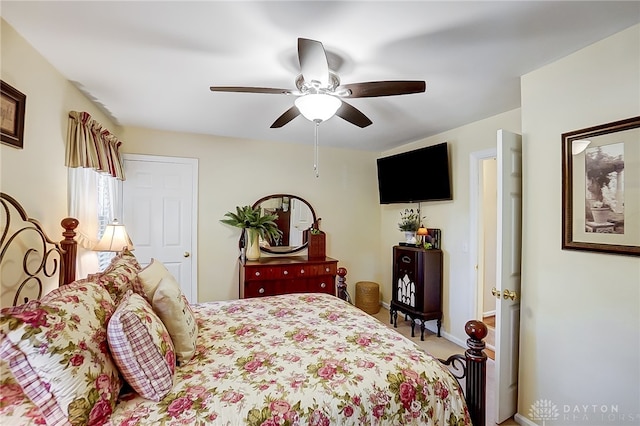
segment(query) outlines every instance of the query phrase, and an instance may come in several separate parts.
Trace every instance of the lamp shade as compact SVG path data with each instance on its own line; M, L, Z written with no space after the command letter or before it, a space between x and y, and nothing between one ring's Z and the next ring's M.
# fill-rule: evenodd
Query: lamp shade
M421 226L418 230L417 233L417 235L422 236L428 235L428 231L427 228Z
M309 94L299 97L294 101L295 105L304 117L311 121L325 121L333 116L341 105L342 102L337 97L320 93L318 94Z
M127 233L124 225L120 224L115 219L114 222L106 226L103 236L96 246L92 247L94 251L100 251L117 252L122 251L125 247L133 251L133 244Z

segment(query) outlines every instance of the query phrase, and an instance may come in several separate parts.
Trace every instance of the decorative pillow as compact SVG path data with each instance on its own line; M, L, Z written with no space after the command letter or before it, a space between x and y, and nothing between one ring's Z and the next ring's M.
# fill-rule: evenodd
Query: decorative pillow
M0 357L7 362L13 375L26 394L39 408L48 425L99 425L107 422L115 405L122 383L116 366L108 350L107 337L107 323L116 308L109 293L102 286L88 282L75 282L54 290L38 301L29 301L27 310L23 307L3 309L0 316L0 326L3 331L0 343Z
M155 292L162 278L171 275L167 268L159 261L153 258L152 258L150 263L138 273L138 278L148 301L152 301Z
M0 359L0 424L46 425L46 421L42 416L38 407L31 402L13 376L9 369L8 363Z
M108 340L113 358L124 378L139 395L154 401L159 401L170 392L173 386L173 379L176 361L173 343L164 325L144 298L130 290L126 293L109 322L108 327Z
M173 276L169 274L161 280L154 293L152 303L153 308L165 325L175 345L176 357L180 365L189 361L194 355L196 348L196 342L198 334L198 328L195 316L190 306L188 301L182 292L179 285Z
M140 265L134 255L128 249L124 249L122 252L117 254L112 260L110 265L102 273L90 275L86 280L100 284L108 290L117 306L124 295L130 289L146 298L143 287L138 278L138 273L141 269Z

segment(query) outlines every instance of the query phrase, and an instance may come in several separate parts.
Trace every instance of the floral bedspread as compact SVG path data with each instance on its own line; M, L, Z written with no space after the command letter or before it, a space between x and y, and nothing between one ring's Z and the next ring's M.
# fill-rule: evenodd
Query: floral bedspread
M322 294L292 294L280 296L198 304L194 306L200 329L196 354L189 363L177 367L173 390L158 404L131 393L122 395L110 420L112 425L274 425L395 425L402 424L456 426L471 424L462 392L454 378L437 360L421 351L414 343L358 309L333 296ZM36 408L28 400L3 366L0 378L0 424L42 424Z

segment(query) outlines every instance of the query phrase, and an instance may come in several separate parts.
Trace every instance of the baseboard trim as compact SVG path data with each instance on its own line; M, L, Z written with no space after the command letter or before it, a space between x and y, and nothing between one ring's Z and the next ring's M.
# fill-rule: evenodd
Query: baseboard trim
M514 414L514 419L518 424L526 426L538 426L538 424L534 423L534 422L518 413Z
M467 348L466 340L462 340L450 334L443 330L441 330L441 336L447 340L460 346L463 348ZM425 327L426 329L435 334L437 333L437 325L429 324L436 320L431 321L427 321ZM389 303L382 301L381 305L388 310L390 310L390 306Z

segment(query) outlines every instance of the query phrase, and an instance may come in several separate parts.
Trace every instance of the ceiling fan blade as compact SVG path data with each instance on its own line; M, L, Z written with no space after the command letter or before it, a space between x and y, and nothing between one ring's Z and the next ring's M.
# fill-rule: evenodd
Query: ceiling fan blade
M423 81L377 81L373 82L366 82L341 85L336 91L348 90L352 93L343 96L350 98L379 97L382 96L391 96L408 94L424 92L426 89L426 83Z
M303 38L298 38L298 56L301 72L305 81L309 83L314 80L319 82L322 87L328 86L329 82L329 68L325 50L321 42Z
M336 115L353 124L361 128L367 127L372 124L372 121L356 108L342 100L342 104L336 112Z
M223 86L211 86L210 90L214 92L239 92L250 93L273 94L294 94L293 90L285 89L273 88L251 87L245 87Z
M299 109L294 105L286 111L279 117L275 121L269 128L278 128L282 127L298 116L300 113Z

